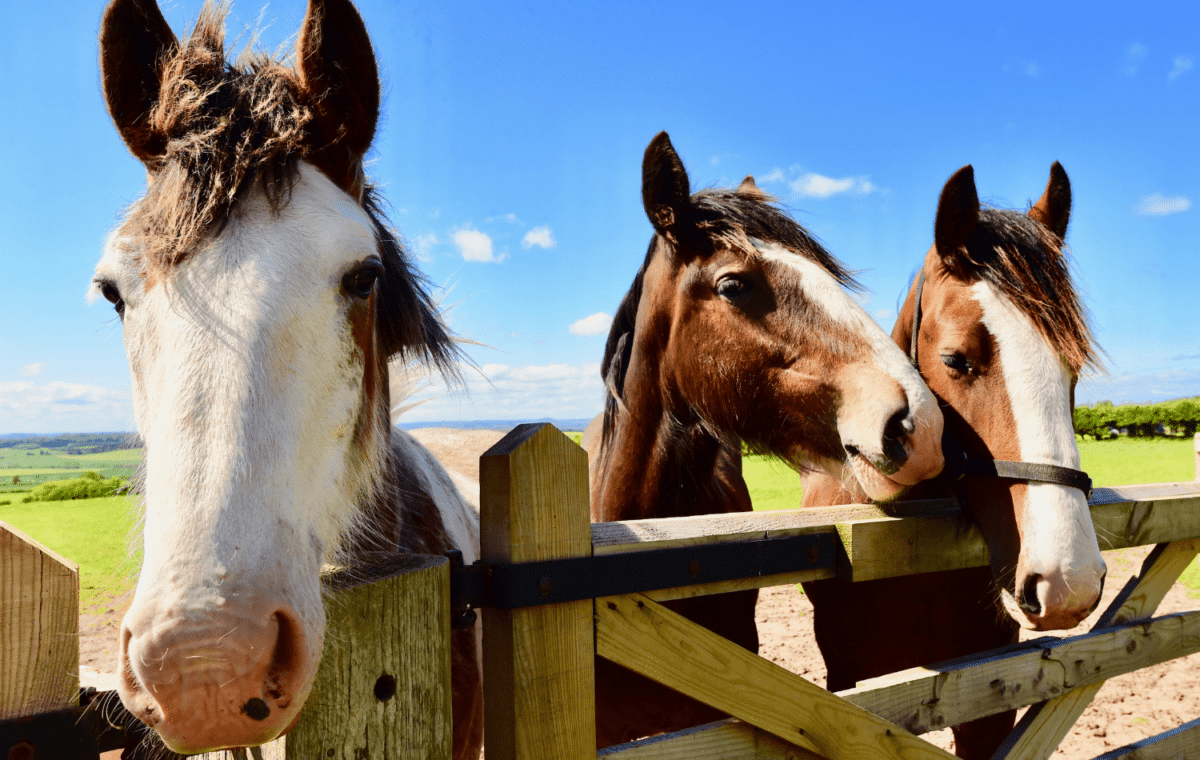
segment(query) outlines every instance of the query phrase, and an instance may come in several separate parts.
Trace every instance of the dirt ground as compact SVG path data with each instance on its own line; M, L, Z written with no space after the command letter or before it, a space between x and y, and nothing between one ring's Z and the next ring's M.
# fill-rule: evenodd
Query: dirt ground
M1052 757L1061 760L1083 760L1162 732L1200 716L1200 689L1196 688L1196 673L1200 671L1200 653L1109 680ZM761 590L757 611L761 655L817 684L824 685L825 671L812 631L812 605L793 585ZM1102 602L1090 618L1071 632L1056 632L1052 635L1077 635L1087 632L1130 576L1136 573L1149 551L1148 547L1103 553L1109 568ZM1200 609L1200 595L1176 583L1157 610L1155 616ZM949 729L925 735L926 739L947 750L953 750L953 737ZM1035 638L1043 634L1023 632L1022 639Z
M1118 747L1200 717L1200 689L1196 688L1196 673L1200 671L1200 653L1109 680L1053 757L1062 760L1091 758ZM762 590L756 613L762 645L759 654L820 685L824 685L825 669L812 634L812 606L792 585ZM80 615L80 661L84 684L104 689L115 688L115 668L120 621L131 600L129 596L107 600ZM490 431L451 431L443 429L428 429L414 433L441 457L448 457L450 467L469 477L477 477L477 455L453 459L452 451L483 451L503 435ZM1109 568L1104 597L1096 613L1073 631L1058 635L1076 635L1086 632L1131 575L1135 574L1150 549L1142 548L1104 553ZM1155 614L1160 615L1200 608L1200 595L1176 584ZM939 746L952 751L953 737L948 729L925 736Z

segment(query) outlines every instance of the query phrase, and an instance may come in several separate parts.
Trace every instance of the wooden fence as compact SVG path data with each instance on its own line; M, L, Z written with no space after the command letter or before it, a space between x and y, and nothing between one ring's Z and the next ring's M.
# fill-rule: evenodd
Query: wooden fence
M835 695L701 628L659 604L664 600L837 577L850 582L985 565L987 549L977 529L948 501L909 503L891 511L860 505L820 509L588 524L587 455L550 425L523 425L481 457L482 558L489 563L513 563L823 533L837 534L842 548L837 566L519 609L483 609L486 756L490 759L651 758L947 758L951 755L921 739L919 734L1018 707L1032 706L994 760L1048 759L1107 678L1200 651L1200 612L1152 617L1166 592L1200 551L1200 482L1097 488L1090 503L1102 549L1154 545L1142 568L1086 635L1043 638L955 662L897 672ZM273 744L210 757L365 758L450 758L449 567L445 558L392 558L329 578L327 643L316 684L295 730ZM16 553L1 527L0 568L0 719L63 707L74 690L66 663L76 656L77 579L70 566L22 537ZM731 714L732 718L698 728L597 751L595 745L594 658L598 654ZM1103 756L1103 760L1200 756L1200 720ZM74 605L33 603L51 588Z

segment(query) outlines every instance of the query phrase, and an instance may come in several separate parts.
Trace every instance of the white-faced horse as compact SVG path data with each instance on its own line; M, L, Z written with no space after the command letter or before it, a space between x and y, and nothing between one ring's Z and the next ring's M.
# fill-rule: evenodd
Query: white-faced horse
M457 352L417 272L382 214L362 166L379 117L379 84L373 51L362 20L348 0L311 0L291 66L261 55L231 65L225 58L223 11L208 5L188 38L177 40L153 0L113 0L101 24L101 62L107 106L127 147L147 168L147 190L111 237L96 271L93 289L114 305L123 322L138 428L144 440L144 560L134 599L121 629L119 693L128 710L155 729L170 749L185 753L268 742L292 726L309 692L322 649L325 621L319 576L323 563L365 550L441 553L456 547L470 563L478 555L478 519L429 452L390 425L387 362L393 356L419 358L453 373ZM455 756L477 758L481 740L481 690L473 630L453 634Z
M825 581L804 584L814 608L814 630L828 669L830 690L843 690L864 679L1006 645L1016 640L1018 624L1036 630L1071 628L1097 605L1106 571L1087 506L1090 481L1080 468L1072 415L1075 382L1081 369L1094 360L1094 343L1062 249L1071 211L1071 188L1066 172L1055 162L1044 195L1026 212L980 207L971 166L964 167L945 183L936 213L935 240L906 299L893 333L944 407L946 468L940 477L917 485L905 498L959 495L988 542L992 566L856 583ZM956 750L964 758L988 759L1013 726L1014 711L955 726ZM847 491L846 483L815 473L804 482L803 507L860 501L866 494Z

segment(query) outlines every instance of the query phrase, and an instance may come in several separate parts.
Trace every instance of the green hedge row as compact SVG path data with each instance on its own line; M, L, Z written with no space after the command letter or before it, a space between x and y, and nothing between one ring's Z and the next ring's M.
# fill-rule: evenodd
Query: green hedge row
M1111 437L1111 429L1127 429L1129 436L1148 437L1161 434L1158 430L1169 430L1170 434L1192 437L1200 424L1200 396L1151 404L1126 404L1117 406L1108 401L1103 401L1093 406L1076 406L1074 413L1075 430L1078 434L1095 436L1098 440Z
M39 501L55 501L75 499L96 498L113 496L125 483L125 479L118 477L105 478L95 471L86 471L79 478L67 480L57 480L44 483L33 489L30 494L22 499L23 503Z

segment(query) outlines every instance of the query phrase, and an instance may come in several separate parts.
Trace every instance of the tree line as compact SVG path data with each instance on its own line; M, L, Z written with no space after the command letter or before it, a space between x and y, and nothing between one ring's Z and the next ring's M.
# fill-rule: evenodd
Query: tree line
M1138 437L1152 437L1156 435L1168 435L1192 437L1200 424L1200 396L1150 404L1131 404L1115 405L1110 401L1102 401L1092 406L1077 406L1074 411L1075 430L1078 434L1094 436L1098 440L1115 437L1114 430L1125 430L1128 435Z

